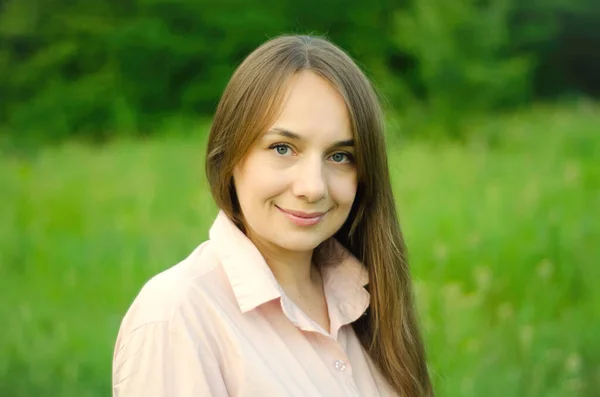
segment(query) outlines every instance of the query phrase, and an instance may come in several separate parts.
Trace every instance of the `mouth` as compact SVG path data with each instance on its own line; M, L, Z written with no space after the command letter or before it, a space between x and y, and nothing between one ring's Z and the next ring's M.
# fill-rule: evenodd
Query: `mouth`
M281 212L291 221L295 224L299 226L310 226L318 224L324 217L328 211L322 212L310 212L297 211L288 209L284 209L276 205L276 208Z

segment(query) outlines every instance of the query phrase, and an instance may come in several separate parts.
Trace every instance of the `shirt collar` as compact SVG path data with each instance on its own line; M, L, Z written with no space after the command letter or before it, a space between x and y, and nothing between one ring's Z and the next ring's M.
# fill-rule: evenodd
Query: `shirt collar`
M282 290L259 250L222 210L220 211L209 232L210 241L216 245L216 252L232 288L240 308L244 313L253 309L264 303L282 296Z
M284 292L258 249L224 212L220 211L209 232L210 240L215 244L218 257L228 278L241 311L245 313L267 302L277 298L287 299ZM368 307L370 296L364 287L368 282L368 272L361 262L356 258L336 240L332 238L330 242L334 251L336 261L328 264L322 268L324 288L328 303L332 333L334 337L341 326L354 321L362 315Z

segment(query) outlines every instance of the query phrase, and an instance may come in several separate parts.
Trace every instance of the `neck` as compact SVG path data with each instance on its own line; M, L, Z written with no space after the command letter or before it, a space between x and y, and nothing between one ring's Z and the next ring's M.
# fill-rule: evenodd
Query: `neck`
M301 291L305 291L319 284L319 271L312 263L313 250L299 252L286 250L258 241L251 239L263 256L278 282L287 294L296 295Z

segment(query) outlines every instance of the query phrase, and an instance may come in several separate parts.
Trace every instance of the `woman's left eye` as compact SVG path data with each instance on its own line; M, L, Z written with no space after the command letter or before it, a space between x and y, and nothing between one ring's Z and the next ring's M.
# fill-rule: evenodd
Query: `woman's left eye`
M342 152L333 153L330 157L333 162L338 163L346 163L351 161L352 160L351 156L347 153Z

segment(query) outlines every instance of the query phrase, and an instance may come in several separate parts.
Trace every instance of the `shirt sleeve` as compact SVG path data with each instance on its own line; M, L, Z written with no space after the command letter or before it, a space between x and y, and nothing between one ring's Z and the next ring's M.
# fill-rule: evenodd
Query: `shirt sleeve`
M201 345L189 335L172 329L168 321L144 324L127 335L118 337L113 360L113 397L190 397L194 396L219 397L229 397L217 360L209 347Z

